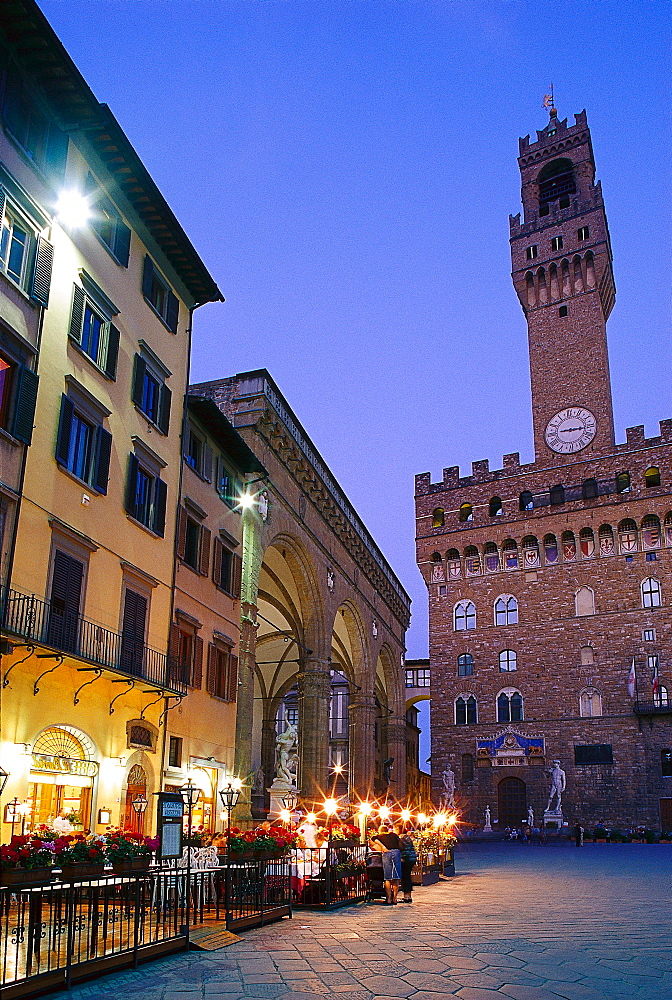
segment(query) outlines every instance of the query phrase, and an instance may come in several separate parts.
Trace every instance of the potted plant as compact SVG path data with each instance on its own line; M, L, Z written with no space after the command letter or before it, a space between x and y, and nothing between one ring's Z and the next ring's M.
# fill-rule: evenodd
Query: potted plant
M0 876L0 885L11 886L32 885L50 881L52 877L51 869L54 859L53 842L47 842L32 834L21 836L12 836L9 844L1 845L0 850L1 869Z
M92 836L86 837L83 833L58 837L54 844L54 850L57 862L61 868L64 877L68 878L87 877L102 874L106 861L105 843L102 838Z
M354 826L345 822L331 828L330 835L330 840L340 847L356 847L359 841L359 830Z
M147 871L151 862L153 853L158 845L158 838L147 837L129 830L112 829L104 837L106 858L116 873L129 872Z

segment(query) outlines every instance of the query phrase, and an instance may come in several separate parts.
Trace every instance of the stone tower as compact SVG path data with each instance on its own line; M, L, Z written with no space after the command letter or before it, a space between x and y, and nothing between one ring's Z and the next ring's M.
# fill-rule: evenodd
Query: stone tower
M528 323L535 453L538 462L573 460L578 452L598 454L614 450L614 431L605 323L615 302L611 247L600 182L595 180L595 163L585 110L576 116L573 127L558 119L556 109L551 107L548 125L537 133L537 142L530 143L529 135L519 140L519 163L522 185L523 222L519 215L510 218L512 279Z

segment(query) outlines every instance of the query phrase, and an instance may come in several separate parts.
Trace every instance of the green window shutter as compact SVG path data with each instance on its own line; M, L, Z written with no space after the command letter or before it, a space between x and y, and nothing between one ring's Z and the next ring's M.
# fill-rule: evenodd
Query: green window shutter
M169 430L170 415L172 392L165 383L161 385L158 420L158 424L159 428L163 434L167 435Z
M128 513L134 517L137 516L136 504L137 478L139 466L138 460L134 453L130 453L129 457L125 501L125 508Z
M127 267L129 262L131 233L130 229L119 219L117 220L114 242L114 254L118 261L122 266Z
M143 297L151 301L151 295L154 272L154 266L150 257L146 254L143 267L142 288Z
M85 298L83 291L78 285L74 285L73 290L73 300L69 335L75 341L81 344L82 336L83 316L84 312Z
M12 428L12 433L14 437L26 444L31 445L39 377L27 366L21 365L17 373L17 383Z
M132 387L132 400L134 404L140 407L142 406L143 396L144 381L146 369L146 363L142 355L136 354L134 360L134 367Z
M108 327L108 341L105 368L105 372L111 379L115 380L116 378L119 348L120 333L117 327L110 323Z
M167 296L166 314L165 319L167 325L171 332L176 333L177 331L179 312L179 303L177 297L170 291L168 291Z
M47 170L51 175L57 186L62 182L65 172L68 150L68 135L52 122L49 126L45 154L45 165Z
M106 494L109 477L109 470L111 454L112 436L108 431L101 426L97 427L96 442L96 450L92 486L101 493Z
M212 448L204 441L203 450L202 465L201 474L206 481L211 482L212 480L213 456Z
M32 276L30 292L31 299L37 302L45 308L48 306L53 263L53 245L41 237L38 237Z
M155 533L163 537L165 533L166 509L167 493L167 484L158 477L155 481L155 488L153 518L152 529Z
M56 448L55 456L57 461L62 465L67 466L70 445L70 441L72 422L74 411L74 406L71 400L64 393L62 397Z
M0 226L4 218L6 202L6 195L4 190L0 185Z

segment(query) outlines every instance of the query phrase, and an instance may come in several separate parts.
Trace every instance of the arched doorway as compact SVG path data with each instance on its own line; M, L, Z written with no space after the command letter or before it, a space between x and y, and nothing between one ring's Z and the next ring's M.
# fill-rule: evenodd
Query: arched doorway
M66 818L74 830L89 829L91 825L91 806L94 779L98 772L98 763L94 760L95 750L94 745L86 735L74 727L64 725L47 727L36 737L32 750L28 798L29 810L26 827L29 831L41 823L51 827L56 816Z
M147 799L147 776L143 767L137 764L131 767L128 775L125 806L125 828L139 834L143 834L145 813L137 811L133 808L133 802L139 795Z
M498 823L500 831L508 826L517 826L527 820L527 809L526 786L522 780L514 777L507 777L500 781L498 787Z

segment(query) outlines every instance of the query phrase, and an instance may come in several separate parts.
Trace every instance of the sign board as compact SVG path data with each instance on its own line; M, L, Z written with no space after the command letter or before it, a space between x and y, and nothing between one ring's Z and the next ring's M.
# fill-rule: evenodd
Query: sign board
M159 839L159 844L157 855L159 861L172 858L181 858L183 849L182 839L184 804L181 794L172 792L158 792L157 827Z

